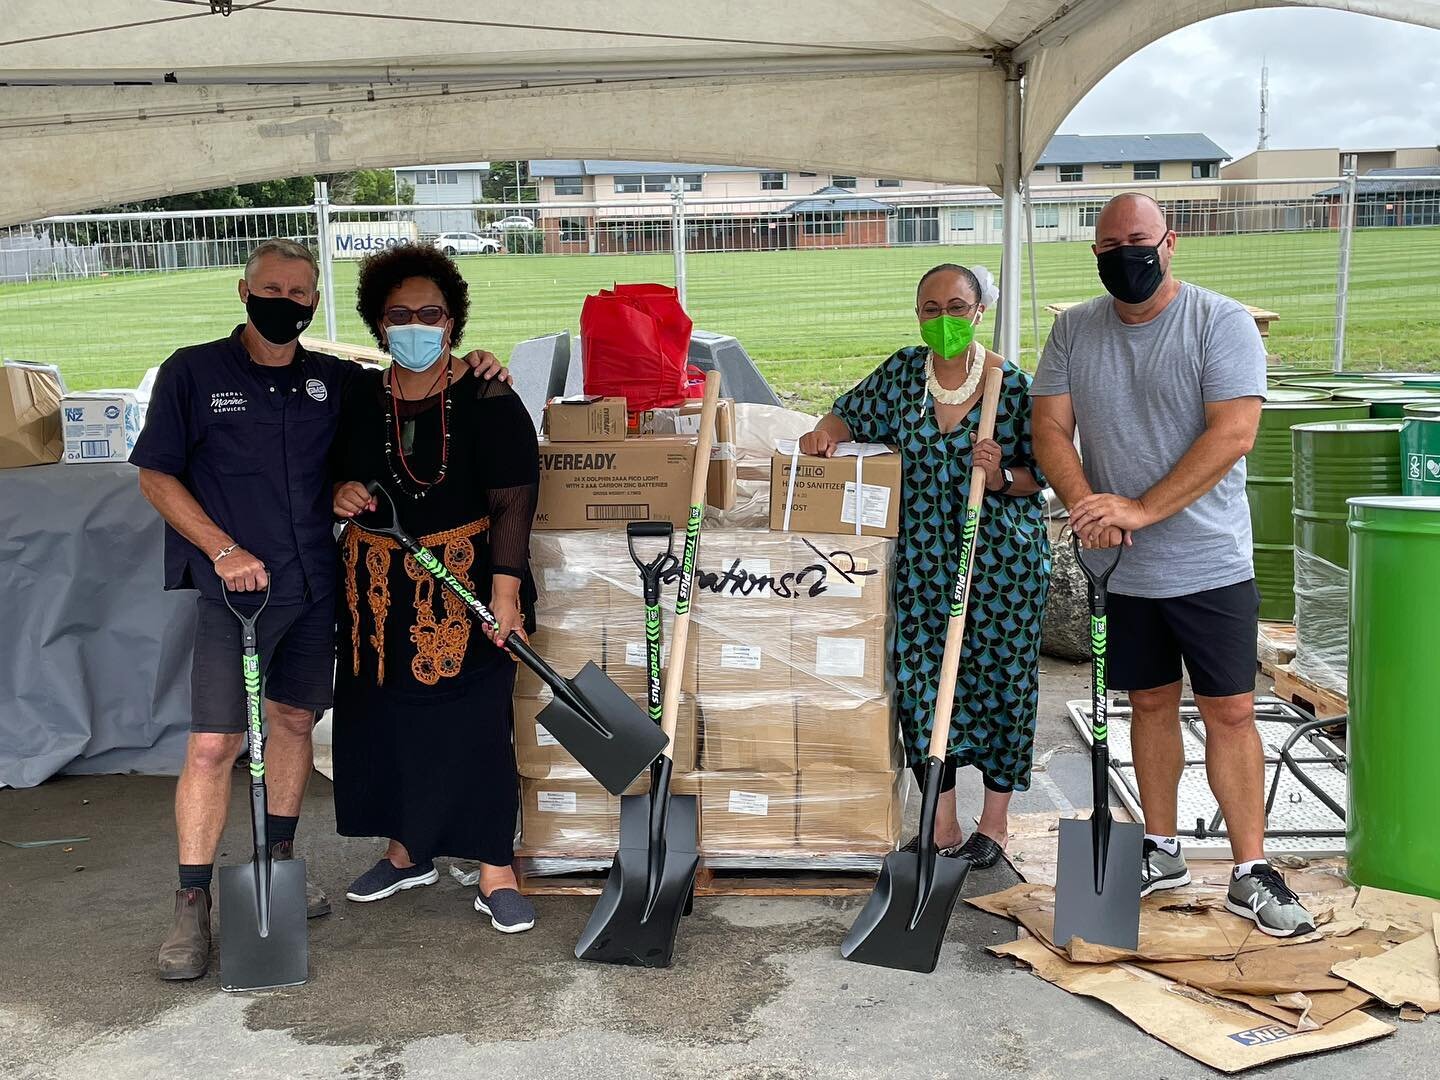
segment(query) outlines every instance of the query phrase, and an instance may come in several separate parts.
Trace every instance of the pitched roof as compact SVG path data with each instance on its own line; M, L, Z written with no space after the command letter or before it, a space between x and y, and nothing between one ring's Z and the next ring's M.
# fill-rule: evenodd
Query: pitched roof
M1203 161L1228 160L1230 156L1205 135L1198 133L1178 133L1174 134L1102 135L1057 135L1053 136L1036 165L1150 162L1185 160Z
M529 174L533 177L580 176L646 174L739 173L759 171L759 167L725 165L621 160L573 159L540 159L529 161Z
M1397 168L1377 168L1369 170L1356 182L1356 195L1393 193L1415 191L1440 191L1440 181L1432 179L1440 175L1440 165ZM1315 192L1315 197L1338 197L1344 194L1343 184ZM1428 181L1418 178L1431 177Z
M891 213L894 207L879 201L857 196L850 190L832 185L821 189L813 195L798 201L777 212L777 216L788 216L798 214L873 212Z

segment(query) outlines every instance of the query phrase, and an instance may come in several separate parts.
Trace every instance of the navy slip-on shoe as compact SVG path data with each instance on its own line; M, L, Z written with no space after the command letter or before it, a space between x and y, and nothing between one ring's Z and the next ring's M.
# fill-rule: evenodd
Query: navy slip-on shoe
M439 875L432 861L428 861L405 868L397 868L388 859L382 857L374 866L352 882L346 894L348 900L359 902L371 902L390 897L398 892L416 887L432 885L438 881Z

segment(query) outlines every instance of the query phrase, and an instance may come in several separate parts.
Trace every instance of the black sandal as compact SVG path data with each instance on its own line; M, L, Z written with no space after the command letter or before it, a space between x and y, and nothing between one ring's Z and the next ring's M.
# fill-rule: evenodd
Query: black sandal
M985 869L994 865L1003 858L1003 848L991 838L976 831L961 845L956 854L967 861L976 869Z
M936 849L937 855L944 857L956 857L961 855L964 844ZM910 853L919 853L919 838L917 834L898 850Z

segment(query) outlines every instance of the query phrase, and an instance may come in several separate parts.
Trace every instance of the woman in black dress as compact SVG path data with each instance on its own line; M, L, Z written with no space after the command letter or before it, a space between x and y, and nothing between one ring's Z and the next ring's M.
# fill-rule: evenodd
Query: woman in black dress
M335 513L347 519L374 506L364 484L377 479L388 488L403 528L436 554L459 580L488 603L501 625L495 633L478 624L392 541L350 524L342 537L337 670L333 742L337 828L342 835L388 837L386 854L348 888L348 899L366 903L438 881L437 855L476 860L482 864L475 907L504 932L528 930L534 923L534 907L520 895L511 865L518 800L511 732L515 662L497 643L533 622L533 591L528 568L528 546L538 489L538 453L534 427L519 397L505 384L477 379L452 350L460 343L468 311L468 288L455 263L431 246L401 245L369 257L360 267L357 309L393 363L384 371L368 371L347 390L334 453Z

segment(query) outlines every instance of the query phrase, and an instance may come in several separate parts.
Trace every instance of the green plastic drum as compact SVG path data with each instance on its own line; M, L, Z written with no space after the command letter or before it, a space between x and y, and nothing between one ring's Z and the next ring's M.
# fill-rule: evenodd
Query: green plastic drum
M1370 403L1372 419L1394 419L1403 417L1405 406L1411 404L1440 403L1440 391L1403 385L1386 388L1355 390L1337 390L1333 392L1333 399L1343 401L1365 401Z
M1406 405L1403 410L1404 417L1433 418L1440 417L1440 403L1432 404L1425 403Z
M1427 376L1402 379L1401 384L1407 388L1433 390L1440 391L1440 375L1432 374Z
M1266 391L1266 402L1293 402L1300 401L1309 402L1329 400L1332 395L1330 391L1319 388L1306 388L1278 385L1270 385Z
M1410 416L1405 420L1401 433L1402 494L1409 496L1425 496L1440 497L1440 406L1429 416Z
M1348 567L1349 552L1347 499L1373 495L1400 495L1400 433L1403 421L1357 420L1300 424L1291 428L1294 462L1294 543L1297 548L1342 568Z
M1440 898L1440 856L1437 852L1436 825L1440 820L1440 727L1436 710L1440 695L1440 665L1434 650L1440 639L1440 498L1375 497L1352 499L1348 507L1351 557L1348 677L1348 778L1347 849L1349 874L1354 883Z
M1285 388L1270 391L1272 399L1265 402L1254 446L1247 458L1246 492L1251 514L1256 582L1261 595L1260 619L1289 622L1294 616L1292 485L1292 450L1290 429L1293 424L1331 420L1364 419L1369 407L1362 403L1329 402L1321 391L1315 400L1289 400L1273 397Z
M1307 376L1298 376L1280 381L1277 386L1300 388L1321 389L1329 391L1353 391L1395 389L1393 383L1356 377L1349 377L1328 375L1311 377Z
M1394 382L1407 383L1412 380L1418 380L1423 381L1440 379L1440 373L1415 371L1374 371L1363 373L1367 379Z

